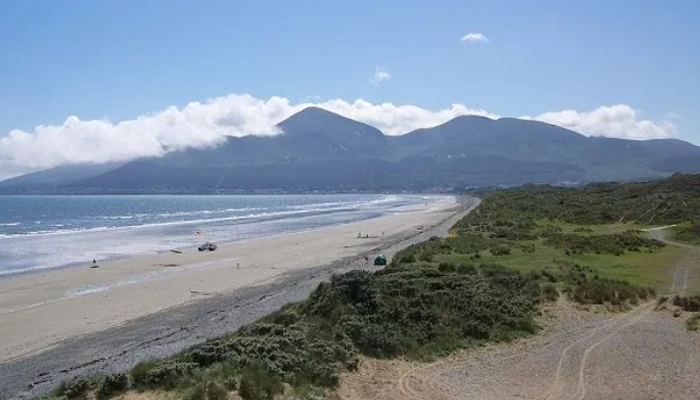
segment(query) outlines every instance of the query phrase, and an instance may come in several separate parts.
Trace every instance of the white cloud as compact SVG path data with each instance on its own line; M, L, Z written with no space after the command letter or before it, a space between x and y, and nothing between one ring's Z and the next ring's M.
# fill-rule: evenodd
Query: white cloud
M567 110L543 113L534 119L567 128L586 135L603 136L630 139L666 138L675 137L677 133L677 126L666 119L657 122L640 119L640 113L627 105L620 104L609 106L603 106L589 112L580 112L573 110Z
M400 135L421 128L436 126L461 115L475 115L498 118L498 116L481 109L472 109L460 104L454 104L449 108L434 111L411 105L395 105L391 103L374 104L361 99L356 100L351 103L341 99L337 99L315 104L311 104L370 125L375 127L388 135Z
M471 43L482 42L488 43L489 41L487 37L481 33L476 32L472 32L465 35L461 38L461 41L466 41Z
M204 102L193 102L180 109L173 107L134 119L115 123L103 120L82 120L75 116L68 117L62 125L49 126L41 125L30 132L15 130L0 139L0 179L58 165L130 160L141 157L161 156L167 152L192 147L200 148L217 145L228 136L270 135L279 133L275 125L295 113L309 106L316 106L371 125L390 135L402 134L416 129L435 126L461 115L477 115L495 118L500 116L481 109L473 109L457 103L445 109L430 110L413 105L397 105L390 103L374 104L361 99L350 102L341 99L293 104L286 98L273 97L266 100L243 94L210 99ZM667 120L655 122L641 119L639 113L626 105L613 105L586 112L571 110L544 113L536 117L521 117L525 119L534 119L562 126L587 135L600 135L638 139L672 137L676 135L676 126Z
M376 85L386 80L392 79L391 78L391 74L385 69L381 67L377 67L374 74L370 79L370 83Z

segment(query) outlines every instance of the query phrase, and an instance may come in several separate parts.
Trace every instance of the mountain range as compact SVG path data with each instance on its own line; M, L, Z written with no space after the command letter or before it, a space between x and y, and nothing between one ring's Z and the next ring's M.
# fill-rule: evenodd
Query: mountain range
M319 108L309 107L281 122L278 126L283 133L271 136L229 137L216 147L172 152L162 157L98 165L63 166L10 179L0 183L0 193L157 192L270 191L355 191L428 190L489 185L511 185L532 182L540 183L645 180L666 176L674 172L700 172L700 147L677 139L629 140L585 136L567 129L537 121L508 118L492 119L476 116L461 116L435 127L416 130L400 136L387 136L376 128Z

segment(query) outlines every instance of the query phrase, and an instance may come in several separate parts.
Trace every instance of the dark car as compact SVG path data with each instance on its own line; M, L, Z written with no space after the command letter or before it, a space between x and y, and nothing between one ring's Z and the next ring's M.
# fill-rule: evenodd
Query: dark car
M206 243L198 247L199 252L200 251L204 251L206 250L210 251L214 251L217 249L217 245L213 243L209 242L206 242Z

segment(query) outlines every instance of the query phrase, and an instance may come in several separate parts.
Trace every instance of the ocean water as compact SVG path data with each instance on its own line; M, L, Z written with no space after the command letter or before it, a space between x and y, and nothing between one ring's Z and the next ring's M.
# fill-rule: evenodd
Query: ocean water
M194 247L206 241L227 242L291 232L298 232L405 212L413 205L444 200L437 196L383 195L294 195L198 196L0 196L0 276L88 263L94 259L98 261L143 254L154 254L176 248Z

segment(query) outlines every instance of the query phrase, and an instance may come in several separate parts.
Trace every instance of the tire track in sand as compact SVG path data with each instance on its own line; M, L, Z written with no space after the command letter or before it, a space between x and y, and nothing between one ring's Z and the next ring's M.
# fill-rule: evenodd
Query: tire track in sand
M576 336L580 330L585 335L589 333L609 326L613 323L608 320L594 324L593 327L589 324L546 336L541 338L534 338L533 341L534 346L528 347L513 354L507 354L512 351L506 350L496 352L490 355L489 359L481 361L484 368L496 370L496 367L492 367L487 365L514 359L525 356L537 354L561 343L559 339L567 340L568 335ZM434 393L438 393L443 391L436 383L439 377L447 373L459 370L466 367L468 363L475 360L469 360L456 363L444 368L438 368L429 375L426 381L428 388ZM446 384L451 388L454 389L455 384L443 382L442 387ZM540 346L538 342L546 342Z
M482 367L487 368L486 364L502 362L524 356L528 356L540 353L565 341L576 339L567 346L560 354L556 372L552 382L545 393L538 397L538 399L546 399L559 394L560 390L556 390L560 384L564 370L564 364L571 349L578 344L599 334L609 328L627 324L629 319L634 318L641 309L637 309L621 317L617 317L597 322L593 327L589 324L551 335L538 340L545 342L535 347L529 347L511 354L508 350L495 353L487 360L482 360ZM434 364L420 365L410 369L399 376L397 383L398 388L403 398L418 399L434 399L450 397L448 393L450 389L455 389L458 383L442 382L438 383L439 377L464 368L475 359L469 359L455 363L444 360Z
M607 336L596 342L587 348L584 352L579 367L577 389L576 393L580 393L578 397L575 397L576 400L583 400L586 394L585 379L585 367L590 353L601 344L615 336L622 330L633 325L653 311L653 307L649 304L643 307L643 311L637 316L633 318L629 321L618 327L611 333Z
M611 319L599 327L589 330L584 337L574 341L565 348L561 353L553 378L552 382L546 390L541 396L536 398L538 400L548 400L558 398L564 388L562 388L562 376L565 371L564 365L570 351L577 345L599 334L608 328L616 328L608 338L613 336L622 327L627 326L629 320L635 321L637 311L644 315L644 307L641 307L621 317ZM605 340L605 337L584 350L583 357Z

